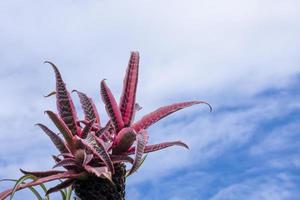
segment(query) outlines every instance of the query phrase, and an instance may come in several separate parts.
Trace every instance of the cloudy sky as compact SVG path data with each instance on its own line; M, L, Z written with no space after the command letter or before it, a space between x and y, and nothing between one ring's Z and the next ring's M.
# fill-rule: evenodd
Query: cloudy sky
M141 169L127 180L127 199L134 200L258 200L299 200L300 190L300 58L300 1L294 0L167 0L163 1L135 0L112 1L94 0L37 1L33 0L2 0L0 4L0 142L0 178L16 178L20 176L19 168L30 170L47 170L53 165L50 155L58 153L47 137L33 124L42 122L54 128L42 111L49 109L55 110L55 99L42 96L54 90L54 75L52 69L42 61L49 60L57 64L69 89L77 89L85 92L95 99L103 121L107 119L99 94L99 83L104 77L118 99L121 91L124 72L129 58L130 51L137 50L141 56L137 100L143 108L138 114L137 118L160 106L181 101L198 99L210 102L215 109L211 114L203 104L179 112L161 121L149 129L150 143L181 139L190 146L190 151L175 147L149 155ZM35 199L29 191L23 191L16 194L15 200ZM0 182L0 191L12 184ZM81 117L78 99L73 96ZM53 199L60 200L54 194Z

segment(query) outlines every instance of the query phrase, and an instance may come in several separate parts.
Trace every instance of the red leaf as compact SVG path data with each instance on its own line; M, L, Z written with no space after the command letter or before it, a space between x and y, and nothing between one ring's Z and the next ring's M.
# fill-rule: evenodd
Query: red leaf
M86 138L88 133L90 132L92 128L95 121L95 119L91 120L93 121L88 122L82 131L80 138L81 137L82 138Z
M64 121L59 118L59 116L51 111L45 111L45 112L53 122L62 134L63 135L65 140L66 140L68 146L71 151L73 150L74 144L73 137L71 132L64 122Z
M87 141L80 138L78 138L81 143L97 157L101 160L103 161L110 171L114 174L114 168L109 156L105 148L102 144L100 146L97 141L97 144L92 144L95 142L91 141Z
M105 105L106 110L116 130L116 132L118 132L124 127L124 123L122 119L121 113L115 99L107 85L106 86L105 80L102 80L101 83L101 93L102 99Z
M43 171L32 171L34 172L27 171L20 169L21 172L26 175L28 174L33 175L39 178L44 177L51 176L49 175L54 175L62 173L64 173L64 171L55 170Z
M124 128L119 132L114 141L113 146L113 154L120 154L127 151L132 145L134 142L136 138L136 133L134 129L129 127L128 128Z
M70 178L77 178L81 177L85 175L85 173L78 173L64 172L66 173L62 173L45 177L44 178L40 178L34 181L28 183L22 184L16 188L16 191L32 186L40 185L40 184L55 180ZM12 193L13 189L9 189L1 193L0 194L0 200L4 200L7 197Z
M100 118L98 112L94 103L92 99L90 98L85 94L76 90L72 90L74 91L78 94L83 111L84 111L85 119L86 120L88 121L95 120L95 123L99 124L100 127Z
M66 158L56 163L53 167L53 168L60 167L77 167L75 166L79 167L79 166L75 159L73 158Z
M184 143L180 141L174 141L172 142L167 142L151 145L146 146L144 152L145 153L147 153L156 151L167 148L173 146L179 146L189 149L189 147ZM132 148L128 151L128 154L133 154L135 152L135 148L134 147Z
M135 109L135 102L137 85L138 81L139 61L139 53L137 52L132 52L126 72L126 74L123 83L123 90L120 101L120 109L124 123L125 126L130 126L131 123L134 115Z
M135 150L135 155L134 162L132 167L128 173L128 176L135 172L139 167L140 166L142 161L143 161L142 157L144 152L144 150L148 140L148 136L147 131L143 129L140 133L136 135L137 142Z
M64 141L56 134L49 129L49 128L42 124L35 124L38 126L48 135L57 148L60 152L60 153L64 154L65 153L69 153L70 151L67 147Z
M90 173L94 174L98 177L100 177L103 173L107 173L108 172L107 167L93 167L88 165L84 165L86 166L83 166L86 171Z
M79 127L76 126L77 117L75 108L71 97L63 81L60 73L57 67L52 63L48 61L44 62L47 63L51 65L55 73L56 79L56 92L57 106L58 112L60 116L71 131L73 135L79 135L80 131Z
M114 171L113 164L108 153L106 148L105 145L104 145L102 140L97 137L93 134L92 135L94 140L96 141L97 147L96 149L97 151L101 156L103 161L111 172L112 172L113 175L114 173Z
M211 106L207 103L202 101L190 101L192 102L187 102L177 103L170 105L162 107L146 115L141 119L137 122L132 125L133 128L138 132L142 129L147 129L147 128L161 119L175 112L184 108L189 107L196 104L203 104L201 103L207 104L210 108L211 110Z
M54 192L56 192L69 186L73 184L75 181L74 179L70 179L66 180L62 182L54 187L50 188L46 193L46 195L48 195Z

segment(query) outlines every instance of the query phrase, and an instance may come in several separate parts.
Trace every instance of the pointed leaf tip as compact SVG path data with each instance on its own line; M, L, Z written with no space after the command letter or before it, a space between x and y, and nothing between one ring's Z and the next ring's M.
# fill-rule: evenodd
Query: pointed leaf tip
M204 101L194 101L198 104L206 104L209 108L210 112L212 112L213 108L212 107L208 102Z
M192 106L196 104L202 104L200 103L206 104L211 108L209 104L203 101L190 101L188 102L184 102L176 103L166 106L161 107L150 113L146 115L141 119L132 125L133 128L138 132L143 129L146 129L153 124L167 116L175 112L188 107Z
M85 120L92 121L90 120L95 120L95 124L96 122L100 127L100 117L97 110L95 105L92 99L89 97L84 93L77 90L73 90L72 92L76 92L80 100L81 106L84 113Z
M123 82L123 87L122 94L120 100L120 109L124 123L125 126L130 126L133 120L136 109L135 110L136 93L138 81L139 63L139 56L138 52L131 52L131 54L125 76Z
M80 133L80 129L76 125L77 116L74 104L71 97L69 92L68 91L60 73L56 65L51 62L47 61L44 62L47 63L51 65L53 69L55 74L56 84L56 102L57 108L59 115L69 128L71 131L73 135L79 135Z
M57 134L52 131L46 126L40 123L37 123L36 126L40 127L47 135L49 137L56 147L60 152L61 153L69 153L70 151L67 147L65 143Z
M112 123L116 130L116 132L118 132L124 127L124 123L122 117L122 116L117 103L111 91L107 85L106 84L105 80L104 78L101 82L101 96L103 101L105 105L105 108L112 122Z
M71 132L67 126L64 122L58 115L51 111L48 110L44 112L48 115L48 117L51 119L58 129L62 134L67 143L68 146L71 151L73 150L74 144L73 140L73 136Z
M131 169L129 171L127 176L131 175L133 173L138 170L138 169L141 165L143 161L142 157L144 153L145 148L148 141L148 134L146 130L144 129L137 134L136 139L137 141L135 149L135 155L134 162Z

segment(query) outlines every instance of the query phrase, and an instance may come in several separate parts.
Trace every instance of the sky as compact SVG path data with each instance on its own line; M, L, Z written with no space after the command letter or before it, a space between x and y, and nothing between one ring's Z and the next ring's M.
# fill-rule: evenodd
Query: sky
M189 0L185 1L175 0L156 1L142 0L105 1L101 0L71 0L59 1L9 0L0 2L0 95L0 178L17 178L21 176L19 168L30 170L46 170L54 166L50 156L58 153L46 135L33 124L41 122L55 129L44 114L44 110L55 110L55 99L42 97L55 89L54 74L49 65L42 64L46 60L50 60L58 66L69 90L78 89L93 97L103 122L108 120L99 94L100 82L104 77L117 98L120 96L123 78L131 51L139 51L141 57L137 101L144 108L136 114L137 119L160 106L187 100L205 100L213 106L213 113L205 105L197 105L172 115L149 128L150 143L156 143L172 140L181 140L189 144L190 150L174 147L162 151L149 154L139 171L127 179L126 198L132 200L276 200L297 200L300 195L300 61L299 57L300 45L300 2L296 0ZM25 190L17 193L14 199L35 199L29 191ZM82 114L77 96L73 96L80 118ZM13 184L0 182L0 191ZM59 200L59 196L53 194L52 199Z

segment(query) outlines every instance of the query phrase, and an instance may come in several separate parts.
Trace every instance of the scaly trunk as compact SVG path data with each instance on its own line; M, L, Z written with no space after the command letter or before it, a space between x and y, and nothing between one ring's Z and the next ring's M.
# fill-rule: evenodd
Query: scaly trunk
M112 177L114 184L112 184L109 180L101 178L95 176L91 176L86 180L79 180L75 182L73 186L75 191L76 196L80 198L82 200L124 200L125 198L125 182L126 168L125 164L116 164L114 165L115 169L115 173Z

